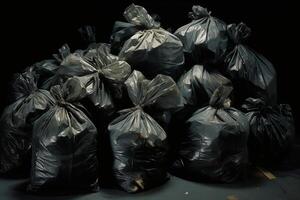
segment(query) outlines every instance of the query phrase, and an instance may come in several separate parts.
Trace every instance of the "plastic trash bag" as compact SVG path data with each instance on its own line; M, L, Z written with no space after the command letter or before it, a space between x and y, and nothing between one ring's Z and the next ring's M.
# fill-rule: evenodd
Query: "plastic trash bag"
M112 149L114 161L113 166L113 172L119 186L126 191L132 193L141 191L155 186L161 184L167 180L167 153L168 151L167 136L162 127L148 114L143 109L147 107L159 108L162 110L168 110L176 108L182 104L182 100L175 82L168 76L162 75L158 75L151 81L146 79L141 72L133 71L132 75L125 81L129 96L135 107L120 111L121 115L115 119L109 124L108 128Z
M221 86L214 92L210 100L210 105L202 108L196 111L191 118L186 121L185 125L185 129L180 139L181 143L179 147L178 157L173 166L174 173L185 178L197 181L204 181L231 182L237 179L244 171L247 161L247 139L249 131L248 121L242 112L230 106L230 101L228 97L233 87Z
M32 131L32 123L45 112L54 104L54 100L48 91L37 88L36 83L35 74L32 72L25 72L21 74L18 74L13 84L13 94L15 102L6 107L0 119L0 173L6 173L22 166L26 159L29 153L30 155Z
M215 70L210 68L211 67L206 67L202 65L194 65L190 70L181 76L177 83L180 92L184 99L184 106L179 112L178 110L177 116L181 118L179 119L188 120L184 117L190 117L193 112L202 107L208 105L210 99L214 91L219 87L223 85L229 86L231 85L231 81L222 75L222 74Z
M32 152L32 159L30 183L28 190L32 192L57 192L73 190L80 191L97 191L98 187L98 171L97 148L98 136L96 127L85 114L75 103L78 99L74 96L70 97L68 89L68 81L62 86L53 86L50 91L56 101L54 106L53 106L37 120L35 121L33 129Z
M71 54L70 48L69 48L68 44L65 44L59 49L57 54L53 54L53 59L50 59L35 63L33 66L31 66L29 70L34 71L38 76L38 87L46 90L50 90L51 87L59 83L58 78L56 74L59 69L62 62L67 56Z
M222 21L215 17L211 16L211 12L204 8L199 5L194 5L192 8L192 12L189 13L189 16L193 21L183 26L176 30L174 34L183 42L184 52L189 56L186 58L191 58L191 63L201 64L210 63L217 63L223 59L221 58L225 55L228 43L228 39L226 29L226 24Z
M112 32L110 39L111 47L111 51L114 55L118 55L122 48L125 42L136 33L143 30L143 27L141 26L137 26L133 24L125 22L120 21L116 21L114 24Z
M82 97L88 97L93 103L93 104L99 108L109 112L113 112L115 108L113 100L114 98L121 99L123 95L124 82L131 73L131 67L127 62L119 60L117 56L110 54L110 46L107 44L98 44L85 51L78 51L64 58L56 74L49 85L59 84L63 84L65 80L72 77L76 77L78 85L73 87L81 88Z
M183 47L181 41L174 35L161 28L159 23L155 21L147 12L143 7L132 4L125 9L124 16L128 22L138 27L143 27L143 31L140 31L135 34L126 41L119 54L120 59L126 60L133 68L142 72L146 77L150 78L154 78L157 74L161 74L168 75L174 78L177 78L181 72L184 61Z
M30 70L35 72L38 76L37 85L39 88L42 88L44 84L45 81L54 76L56 72L59 67L60 63L55 59L48 59L41 61L34 64Z
M125 42L136 33L139 31L142 31L146 28L141 25L136 25L129 23L120 21L116 21L113 26L112 33L110 37L111 50L112 54L117 55L118 55L122 48ZM160 18L159 15L155 14L154 14L149 15L153 18L156 23L159 23ZM169 32L172 32L167 29L165 29Z
M228 73L233 80L235 84L235 88L240 97L240 102L244 101L248 97L261 98L269 104L276 104L277 100L277 83L276 72L272 64L264 57L250 48L243 44L243 42L250 34L251 31L245 24L241 23L239 25L234 24L228 25L228 33L234 45L232 50L228 54L225 59L225 63Z
M242 111L244 111L249 121L250 126L250 130L248 143L249 155L252 161L257 162L262 162L266 164L277 162L285 158L292 144L295 133L294 120L293 121L292 111L290 106L286 104L282 104L273 106L266 105L264 101L260 99L248 98L242 106Z

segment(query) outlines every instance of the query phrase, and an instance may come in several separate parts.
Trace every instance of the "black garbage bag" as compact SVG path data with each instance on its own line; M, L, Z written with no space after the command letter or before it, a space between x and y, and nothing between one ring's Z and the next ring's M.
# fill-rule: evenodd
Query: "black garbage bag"
M142 26L138 26L130 23L120 21L116 21L114 24L112 32L110 39L111 47L111 51L114 55L118 55L122 48L125 42L136 33L139 31L142 31L144 28Z
M37 85L39 88L43 88L44 83L50 78L54 76L59 67L60 63L55 59L48 59L41 61L34 64L29 70L31 70L35 72L38 76Z
M295 133L295 130L291 107L287 104L282 104L273 106L267 105L264 101L260 99L248 98L242 106L242 111L244 111L249 121L250 129L248 143L249 155L250 159L254 162L259 162L263 164L272 164L276 162L282 161L287 154L293 143L292 144Z
M55 80L56 76L55 76L57 72L60 67L61 62L69 55L71 54L68 44L64 44L59 50L58 48L58 53L52 55L53 57L54 58L44 60L36 63L24 70L29 71L33 71L37 76L37 84L38 88L41 88L46 90L50 90L51 86L56 85L54 84Z
M185 120L190 117L193 112L202 107L208 105L210 99L214 91L219 87L223 85L229 86L231 85L231 81L225 77L220 73L214 69L200 65L194 65L190 70L181 76L177 83L180 92L184 99L184 107L177 112L176 116L180 118L180 121Z
M214 64L220 62L223 56L225 55L228 43L228 37L226 31L226 24L218 18L211 16L207 9L202 7L199 5L194 5L192 8L192 12L189 13L189 16L193 21L183 26L176 30L174 34L182 41L185 54L186 52L187 58L187 62L199 64L203 64L208 63ZM188 61L189 57L192 61Z
M237 25L233 24L228 26L228 34L232 41L234 45L232 50L228 53L225 59L226 70L232 79L234 83L235 88L240 97L240 102L242 102L248 97L261 98L269 104L276 104L277 100L277 83L276 72L272 64L264 57L250 48L243 44L243 42L250 34L251 30L245 24L241 23Z
M98 187L98 167L97 152L98 134L95 126L85 114L81 108L77 106L75 102L79 100L74 96L69 96L68 80L63 86L53 86L50 91L56 101L54 106L53 106L37 120L34 122L32 146L32 159L30 183L28 191L40 193L70 191L97 191Z
M81 90L76 90L81 92L82 96L88 97L98 109L103 109L108 112L112 112L116 109L113 100L114 98L121 99L123 95L124 86L124 82L131 73L131 67L127 62L119 60L117 56L110 54L110 45L106 44L98 44L84 51L78 51L65 57L55 75L48 83L49 86L64 83L67 79L72 77L78 79L74 82L79 85L73 87L81 88Z
M145 29L144 26L140 25L137 25L130 23L120 21L116 21L113 26L112 33L110 38L111 50L112 54L117 55L118 55L122 48L125 42L136 33L139 31L143 31ZM151 16L155 22L159 23L160 17L156 14L151 14ZM170 32L172 32L168 30L168 29L166 30Z
M21 74L17 74L16 78L13 83L13 89L12 91L15 101L5 109L0 119L0 173L5 173L17 169L22 166L27 159L26 159L30 153L32 133L32 125L35 120L45 112L54 104L54 100L48 91L37 88L36 77L34 72L25 72Z
M161 184L167 180L167 155L168 151L167 136L163 128L150 116L142 109L148 107L159 108L162 110L168 110L176 108L182 104L180 94L175 82L168 76L162 75L158 75L151 81L146 79L141 72L133 71L132 75L125 81L129 96L135 107L119 111L121 115L115 119L109 124L108 128L113 154L114 161L113 166L113 172L119 186L126 191L132 193L141 191L155 186Z
M183 46L180 40L176 36L161 28L159 23L155 21L147 12L143 7L132 4L126 8L124 15L127 21L132 24L138 27L143 27L143 31L140 31L136 33L125 42L119 54L120 59L126 60L133 68L142 72L146 77L150 78L154 78L157 74L161 74L168 75L176 79L180 75L184 61Z
M185 125L185 129L180 139L181 143L179 147L178 158L175 162L172 169L175 174L195 181L202 181L231 182L237 179L244 171L247 161L247 140L249 129L249 127L247 119L242 112L230 106L230 101L228 97L233 87L222 86L215 90L215 91L211 98L209 106L201 108L194 113L191 118L186 121Z

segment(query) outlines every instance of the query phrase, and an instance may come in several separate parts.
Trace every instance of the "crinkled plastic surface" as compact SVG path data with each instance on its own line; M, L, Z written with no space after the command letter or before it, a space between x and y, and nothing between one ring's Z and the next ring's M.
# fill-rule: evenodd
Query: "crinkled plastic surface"
M58 81L64 82L63 81L58 79L57 72L59 70L64 59L71 54L70 48L68 44L64 44L61 48L58 49L58 53L57 54L53 54L54 59L45 60L40 62L35 63L31 68L31 70L38 74L38 87L49 91L52 86L57 84L61 82Z
M203 106L208 105L210 99L213 93L218 87L222 86L230 86L232 82L217 71L208 67L201 65L194 65L189 71L182 75L177 84L180 92L184 99L184 107L180 110L178 115L182 120L186 116L190 117L190 116L194 111Z
M31 147L32 129L32 123L45 112L54 104L54 100L48 91L37 88L34 72L25 72L21 74L18 74L13 86L13 91L16 101L7 107L4 111L0 119L0 172L5 173L22 166L24 159L30 151Z
M67 101L68 97L68 89L64 84L63 88L59 86L52 86L51 93L57 102L34 123L33 131L32 152L32 164L30 182L28 189L33 192L38 192L61 191L71 189L93 191L98 189L98 171L97 148L97 130L94 125L81 109L71 102Z
M246 165L249 151L251 160L258 164L264 163L273 164L284 159L292 143L295 130L290 106L286 104L277 105L276 80L276 71L267 59L243 44L252 31L243 23L229 25L214 16L205 8L195 5L189 15L192 21L178 29L175 34L169 29L161 28L158 15L149 15L145 8L132 4L125 9L124 16L127 22L115 22L110 40L111 44L96 43L95 27L85 26L79 29L82 41L76 41L76 46L84 47L72 53L68 45L64 44L52 58L35 63L18 76L13 87L13 99L0 118L0 174L8 177L28 170L29 157L32 153L29 191L52 195L57 192L97 191L99 183L97 178L101 177L101 186L110 186L115 182L124 190L131 193L139 192L160 185L168 179L167 171L172 164L172 172L179 176L197 181L233 182L241 176ZM231 100L242 109L243 113L231 106ZM231 96L233 84L237 93ZM140 71L131 71L131 67ZM182 75L184 69L189 71Z
M130 23L136 26L142 26L148 29L155 28L159 28L160 24L153 19L148 13L144 7L132 4L125 9L124 14L125 19Z
M145 23L140 22L136 23L132 22L130 18L126 16L129 14L125 12L125 18L129 18L128 19L130 23L120 21L116 21L114 24L112 32L110 39L111 47L111 52L116 55L118 55L122 48L125 42L132 36L139 31L141 31L148 28L155 27L159 27L159 16L156 14L152 14L150 17L144 8L139 8L145 12L142 17L145 17L146 21ZM147 22L147 18L149 22L150 20L151 22L152 23ZM133 9L129 10L129 12L133 10ZM148 26L146 25L144 24L148 24ZM134 13L137 14L139 13Z
M294 121L293 119L291 107L287 104L282 104L273 106L267 105L264 101L260 99L248 98L242 106L242 111L244 111L249 121L250 127L250 131L248 143L249 153L250 158L255 162L263 162L264 164L268 164L280 161L286 156L292 144L295 133Z
M168 75L174 78L178 77L182 70L182 66L184 62L183 46L180 40L174 35L159 27L159 23L155 22L151 16L147 12L143 7L132 4L125 10L124 15L127 21L135 25L144 27L144 30L140 31L136 33L125 42L119 54L120 59L126 60L133 68L138 70L142 72L146 77L153 78L158 74Z
M251 49L242 43L250 34L250 30L245 24L241 23L237 25L233 24L228 26L228 33L230 37L234 43L234 47L228 54L225 59L225 63L227 71L236 84L237 93L239 93L242 98L245 98L240 101L242 101L248 97L262 98L270 104L276 104L277 100L277 78L276 72L271 62L264 57L260 54ZM244 88L248 88L246 94Z
M56 60L60 62L60 63L63 62L64 59L71 54L71 51L69 46L67 45L69 44L64 44L58 51L60 52L57 54L53 54L53 56Z
M189 17L193 19L193 21L183 26L176 30L174 34L182 41L183 45L184 51L190 56L194 63L198 64L209 63L218 63L226 53L228 43L228 39L226 29L226 24L222 21L215 17L212 17L205 7L204 8L198 5L194 5L192 8L192 12L189 13Z
M108 128L114 159L113 168L113 172L119 186L129 193L138 192L158 185L167 180L167 155L168 149L166 133L160 125L148 114L144 112L143 107L159 107L160 109L169 110L181 106L182 102L180 95L175 82L170 77L163 75L157 75L152 81L145 79L144 75L136 70L131 75L125 82L129 96L135 107L119 111L121 115L115 119L109 124Z
M37 88L36 77L35 72L25 72L21 74L18 74L13 84L13 92L16 99L23 99L13 112L13 120L17 127L24 127L36 120L37 118L51 106L54 104L54 100L50 94L49 91Z
M7 173L21 166L24 162L24 158L29 151L31 147L31 134L24 130L17 127L16 126L13 120L13 112L22 100L16 102L5 108L1 116L0 121L0 173L2 174Z
M54 76L56 72L59 67L60 63L55 59L48 59L35 63L32 67L32 71L33 71L38 75L38 79L37 86L39 87L43 87L45 81L46 81L50 78Z
M127 62L119 60L117 56L110 54L110 46L106 44L93 45L93 48L88 49L85 51L79 51L69 55L63 60L56 74L48 85L61 84L69 78L73 78L76 79L73 86L74 90L81 91L82 98L87 97L93 102L93 104L99 108L110 112L114 110L115 104L114 106L113 98L121 98L123 92L124 82L131 72L131 67Z
M141 30L143 30L143 27L137 26L134 25L134 24L118 21L117 20L114 24L112 32L110 39L111 47L111 52L116 55L118 55L122 48L125 42L132 36L136 33Z
M195 112L191 118L186 121L185 126L185 130L182 134L178 153L179 157L175 162L173 168L175 174L196 181L202 181L204 180L222 182L231 182L237 179L243 172L248 157L247 152L247 139L249 130L248 121L244 114L236 109L231 107L228 97L232 89L226 86L222 86L216 89L210 100L210 106L203 107Z

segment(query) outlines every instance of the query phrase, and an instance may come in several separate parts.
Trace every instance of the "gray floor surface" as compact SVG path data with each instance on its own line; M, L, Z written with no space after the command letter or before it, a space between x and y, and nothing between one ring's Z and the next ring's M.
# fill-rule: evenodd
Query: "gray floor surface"
M26 179L17 180L0 178L0 200L48 200L52 199L63 200L99 200L118 199L127 200L132 199L155 200L179 200L183 199L196 200L300 200L300 169L296 169L290 171L275 173L277 179L271 180L258 173L244 180L234 184L219 184L197 183L185 180L172 176L170 180L165 184L161 186L142 193L134 194L130 194L114 189L102 189L100 192L89 194L55 196L37 196L25 193L22 188L26 187Z

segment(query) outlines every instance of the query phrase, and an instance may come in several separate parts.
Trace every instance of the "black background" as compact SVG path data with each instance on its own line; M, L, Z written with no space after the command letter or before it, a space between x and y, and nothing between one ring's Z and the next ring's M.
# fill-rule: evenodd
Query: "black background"
M298 74L298 57L299 49L297 49L299 36L296 29L299 24L293 11L293 6L287 1L271 1L269 2L260 0L246 1L217 1L209 0L193 1L189 0L175 1L131 1L125 0L117 1L113 0L83 1L74 1L68 2L43 1L35 2L31 2L27 1L22 3L13 1L8 4L2 4L1 28L2 36L1 48L2 50L0 76L1 80L0 87L1 100L0 105L0 112L7 105L8 101L7 95L10 89L9 81L14 73L21 70L37 61L51 57L52 53L56 53L58 48L65 43L68 43L72 50L80 48L82 44L77 30L80 26L88 24L97 26L97 41L102 42L109 42L109 38L114 20L124 20L122 13L126 7L132 2L143 6L147 9L149 13L157 13L161 18L162 25L165 29L170 27L174 30L190 21L187 17L187 13L190 11L193 4L199 4L209 9L213 15L223 20L228 23L237 23L242 21L248 25L252 30L252 34L248 42L249 45L257 51L261 53L273 63L277 71L278 77L278 82L279 102L291 104L297 124L300 122L300 97L298 96L300 76Z

